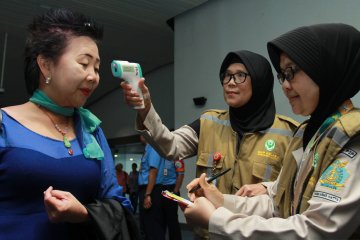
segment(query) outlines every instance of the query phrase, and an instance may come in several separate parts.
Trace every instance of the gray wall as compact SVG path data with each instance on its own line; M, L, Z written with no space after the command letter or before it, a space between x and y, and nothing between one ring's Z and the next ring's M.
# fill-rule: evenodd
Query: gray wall
M227 108L222 95L222 89L218 77L220 65L227 52L234 50L245 49L259 53L267 57L266 42L289 30L300 26L318 23L333 22L341 22L351 24L360 30L360 17L358 13L360 6L360 1L355 0L245 0L212 0L175 18L175 57L174 62L175 80L175 128L190 122L199 117L203 110L211 108ZM276 101L277 112L286 115L291 116L301 122L304 118L296 116L292 113L288 103L281 90L280 85L276 81L274 89ZM184 186L195 176L195 157L185 161L186 171ZM204 108L196 108L192 102L192 97L205 96L208 100ZM355 103L360 107L360 99L358 94L355 98ZM180 220L184 222L183 214L179 214ZM182 192L187 191L183 187Z

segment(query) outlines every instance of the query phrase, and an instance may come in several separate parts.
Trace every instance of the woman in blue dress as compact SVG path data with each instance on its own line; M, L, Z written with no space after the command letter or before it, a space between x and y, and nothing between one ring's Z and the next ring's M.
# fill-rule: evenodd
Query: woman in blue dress
M2 119L0 139L0 239L26 239L30 240L55 239L120 239L128 235L126 222L119 220L128 218L127 209L131 210L131 205L127 198L122 197L121 190L116 181L112 155L104 135L99 125L101 121L89 111L82 107L99 84L99 73L100 61L98 45L102 37L102 28L86 16L63 9L50 10L43 15L35 18L29 27L25 50L25 77L27 89L31 97L29 101L20 105L6 107L2 109Z

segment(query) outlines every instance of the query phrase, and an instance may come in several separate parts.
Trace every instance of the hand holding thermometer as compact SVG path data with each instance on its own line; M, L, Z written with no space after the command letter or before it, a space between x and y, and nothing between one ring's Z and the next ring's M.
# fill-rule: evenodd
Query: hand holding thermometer
M131 85L132 89L138 93L141 99L142 98L143 98L142 92L138 85L139 81L143 76L142 75L142 71L140 65L137 63L133 63L126 61L117 60L113 60L111 64L111 68L113 76L116 77L123 79ZM134 109L142 109L145 107L144 104L143 105L134 107Z
M208 183L210 183L217 178L223 175L229 171L231 170L231 168L227 168L229 169L226 169L223 171L219 173L214 175L207 180ZM197 190L201 188L201 187L198 183L198 185L192 188L189 192L189 193L193 193L197 191Z

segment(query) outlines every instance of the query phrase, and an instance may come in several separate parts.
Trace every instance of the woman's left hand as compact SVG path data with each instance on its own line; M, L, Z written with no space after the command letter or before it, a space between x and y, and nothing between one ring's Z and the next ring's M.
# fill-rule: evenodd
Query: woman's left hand
M216 209L212 203L210 201L203 197L198 197L200 198L196 198L193 205L189 206L184 209L184 213L186 220L189 225L193 225L200 226L200 227L208 229L209 223L210 218L212 214Z
M58 190L54 190L53 187L49 187L44 193L44 202L47 213L50 221L53 222L66 222L77 223L87 221L89 218L87 210L84 205L83 205L69 192L62 191Z
M256 184L246 184L241 187L235 194L235 195L243 197L248 196L246 197L251 197L260 195L267 194L267 190L265 186L260 183Z

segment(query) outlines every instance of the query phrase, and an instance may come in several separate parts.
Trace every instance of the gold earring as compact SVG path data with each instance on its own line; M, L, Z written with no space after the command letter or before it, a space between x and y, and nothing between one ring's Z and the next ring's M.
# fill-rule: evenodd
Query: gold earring
M45 82L46 84L50 84L51 78L52 77L46 77Z

